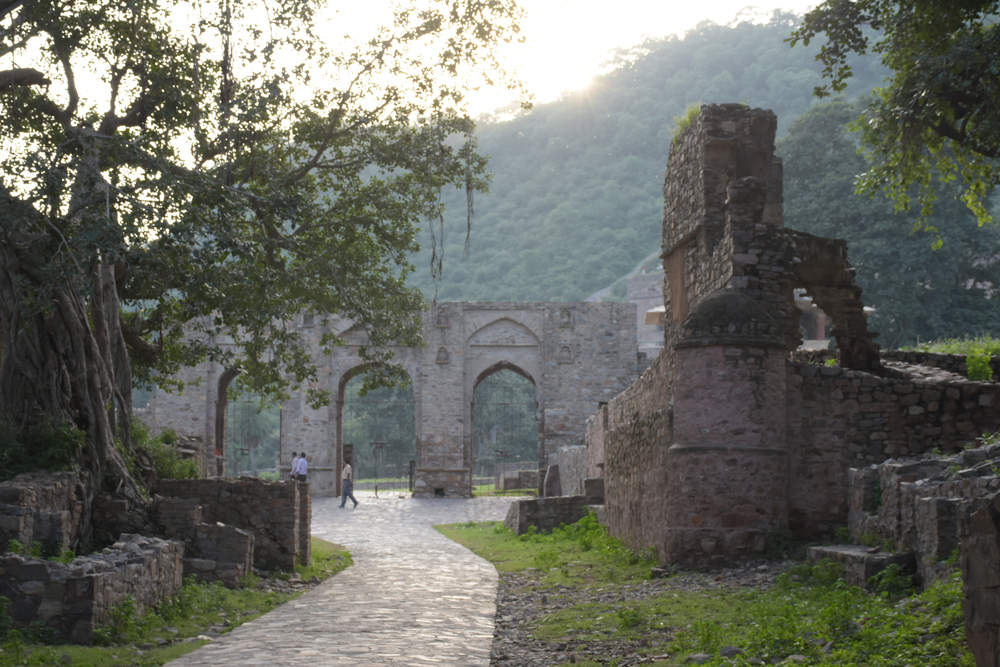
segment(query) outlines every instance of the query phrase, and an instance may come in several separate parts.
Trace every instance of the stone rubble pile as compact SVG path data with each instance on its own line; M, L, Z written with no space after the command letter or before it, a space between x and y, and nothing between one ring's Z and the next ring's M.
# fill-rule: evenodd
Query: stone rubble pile
M845 577L850 584L864 586L869 578L892 563L912 568L925 588L946 576L949 570L946 560L952 557L959 545L964 523L1000 489L1000 443L965 450L955 455L926 454L914 459L894 460L849 471L849 530L853 546L813 547L809 550L811 560L830 558L845 564Z

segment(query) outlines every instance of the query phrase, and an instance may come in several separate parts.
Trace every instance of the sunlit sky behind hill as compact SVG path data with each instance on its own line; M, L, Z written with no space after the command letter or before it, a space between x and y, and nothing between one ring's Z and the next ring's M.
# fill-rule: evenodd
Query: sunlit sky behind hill
M662 37L684 33L707 19L719 24L728 24L738 17L766 21L777 8L801 14L817 4L817 0L784 0L752 2L738 0L518 0L528 13L521 25L527 42L508 48L506 59L517 71L537 103L552 101L562 93L584 87L593 75L597 74L613 49L637 45L647 37ZM354 7L338 0L330 0L330 6L338 12L330 26L336 33L340 27L359 34L373 32L376 26L391 22L391 0L369 0ZM492 111L511 102L509 93L483 92L469 97L473 115Z

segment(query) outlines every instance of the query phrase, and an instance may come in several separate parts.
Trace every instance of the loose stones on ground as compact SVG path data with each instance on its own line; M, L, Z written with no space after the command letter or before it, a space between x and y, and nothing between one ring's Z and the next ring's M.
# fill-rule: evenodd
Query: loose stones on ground
M561 609L584 603L615 605L646 600L671 591L697 591L742 588L769 589L773 584L776 576L784 570L784 564L779 562L747 564L737 568L709 573L681 572L672 577L589 589L574 589L559 584L551 588L542 587L542 571L530 569L520 573L501 573L497 598L496 625L490 663L491 667L546 667L559 664L572 664L589 660L603 665L613 662L620 667L630 667L667 659L667 647L674 637L675 627L650 631L640 640L602 640L551 642L536 640L531 636L543 618Z

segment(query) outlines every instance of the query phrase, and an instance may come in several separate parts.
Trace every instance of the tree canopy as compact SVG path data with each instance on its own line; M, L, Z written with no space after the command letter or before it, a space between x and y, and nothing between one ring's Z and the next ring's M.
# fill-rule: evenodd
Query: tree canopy
M519 38L514 0L438 0L400 7L392 24L362 41L319 27L316 1L186 3L169 0L0 0L0 55L9 66L0 82L0 421L26 431L44 422L70 422L87 434L82 461L99 485L142 496L127 468L132 381L167 383L178 369L210 358L240 372L243 388L274 397L289 383L326 398L315 386L316 372L295 334L283 325L302 312L339 313L363 325L373 342L366 354L383 362L388 341L417 342L422 296L406 283L418 225L441 214L440 190L450 185L470 194L486 185L486 158L476 152L472 121L463 110L463 91L502 72L493 47Z
M881 190L896 202L897 209L908 209L916 199L924 222L930 215L943 185L957 179L960 184L960 196L982 224L992 220L982 198L1000 181L1000 57L1000 30L997 25L999 0L827 0L806 15L801 25L792 32L791 44L808 44L820 34L828 39L816 57L824 65L823 74L830 82L815 88L819 96L841 91L854 73L849 57L856 54L876 53L892 73L853 127L860 132L862 146L871 166L859 180L859 189L872 194Z
M913 225L919 216L916 212L896 213L890 201L854 193L854 181L867 168L847 127L868 102L837 99L814 107L797 119L775 149L784 161L785 225L790 228L848 241L851 264L856 268L864 302L875 307L870 328L883 334L879 342L888 349L946 337L962 337L1000 330L1000 312L989 298L1000 284L1000 266L994 250L1000 245L1000 228L979 229L974 215L955 198L956 184L945 185L941 202L931 218L945 242L939 250L931 248L936 233L919 229L907 235L900 228Z

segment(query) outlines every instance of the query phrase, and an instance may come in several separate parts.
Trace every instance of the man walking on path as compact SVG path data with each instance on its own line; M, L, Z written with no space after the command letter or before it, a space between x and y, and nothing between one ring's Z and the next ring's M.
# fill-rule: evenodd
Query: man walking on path
M358 501L353 497L353 471L350 463L350 459L345 459L342 474L342 489L343 487L342 501L339 507L344 509L348 497L353 501L355 509L358 505Z
M293 452L291 461L290 478L293 480L297 479L297 472L299 456L297 452Z
M307 478L308 468L308 463L306 455L304 451L297 462L297 480L300 482L305 483Z

